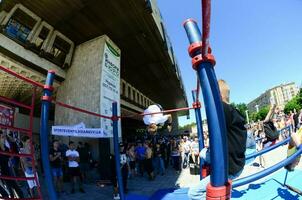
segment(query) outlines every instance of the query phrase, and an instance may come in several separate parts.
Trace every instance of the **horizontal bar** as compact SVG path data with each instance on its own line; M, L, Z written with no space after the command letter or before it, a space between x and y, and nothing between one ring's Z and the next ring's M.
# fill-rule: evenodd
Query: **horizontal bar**
M264 170L250 176L245 177L234 181L232 185L232 189L233 188L248 184L252 182L260 179L271 174L276 171L287 165L291 163L295 160L297 156L301 155L302 151L302 146L301 144L298 148L298 151L293 154L293 155L278 163Z
M1 197L1 199L6 200L41 200L43 199L39 197L33 198L7 198Z
M62 103L63 102L53 101L56 105L58 105L62 107L68 108L76 111L88 114L99 117L109 119L110 119L111 121L112 117L103 115L89 111L79 108L66 104Z
M280 142L279 142L276 144L262 150L258 152L253 153L246 156L246 160L252 158L254 158L258 156L266 153L274 149L276 149L276 148L289 142L291 138L289 136L288 138Z
M31 106L27 105L11 99L1 96L0 97L0 101L16 105L17 106L25 108L30 110L31 108Z
M127 118L137 116L143 116L148 115L159 114L170 113L174 112L183 111L194 109L193 107L183 107L185 108L181 108L166 110L158 112L148 113L142 113L130 115L123 116L119 116L119 118Z
M21 154L16 153L12 153L8 152L0 151L0 155L14 156L17 157L33 157L33 155L31 154L27 154L19 153Z
M11 126L7 126L0 124L0 128L5 129L7 129L21 132L25 133L29 133L28 134L32 132L30 131L32 130L28 129L19 128Z
M35 180L35 177L20 177L6 176L0 176L0 179L9 180L24 181L31 180Z
M8 69L3 66L0 65L0 70L1 70L11 75L24 81L38 87L43 88L44 86L44 85L38 82L34 81L19 74L13 71Z

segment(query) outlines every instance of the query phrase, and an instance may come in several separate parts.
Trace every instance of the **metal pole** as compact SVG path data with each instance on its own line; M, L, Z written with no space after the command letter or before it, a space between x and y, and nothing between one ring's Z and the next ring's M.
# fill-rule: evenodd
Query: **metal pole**
M49 130L49 126L48 122L49 116L49 107L51 103L51 98L53 89L52 87L55 75L55 71L48 71L47 77L45 83L43 91L42 101L41 114L41 119L40 136L41 150L41 154L44 172L45 177L45 181L47 185L48 194L50 199L53 200L57 200L57 197L52 177L51 172L49 157L49 148L48 144Z
M248 125L250 123L249 120L248 110L245 111L247 121Z
M125 199L123 185L122 177L121 173L120 156L119 144L118 137L118 122L119 118L118 117L117 106L117 102L113 102L112 105L112 112L113 130L113 135L114 149L116 169L116 173L117 177L119 194L120 194L120 199L123 200Z
M196 106L194 110L195 110L196 123L197 127L197 132L199 144L199 151L203 149L204 147L204 140L203 133L202 120L200 108L200 106ZM196 102L197 96L197 90L192 90L192 94L193 102L200 105L200 102ZM203 159L200 158L200 165L199 163L200 168L200 172L202 172L201 171L203 167L204 163ZM200 173L200 181L201 179L202 181L202 173Z
M226 131L226 127L224 113L217 81L212 62L202 62L197 66L197 71L201 86L205 105L209 130L210 142L211 173L211 186L216 187L225 186L228 182L228 167L227 154ZM201 42L201 36L196 22L190 19L184 23L184 27L188 36L190 44L197 43ZM200 54L200 51L196 51L195 55Z

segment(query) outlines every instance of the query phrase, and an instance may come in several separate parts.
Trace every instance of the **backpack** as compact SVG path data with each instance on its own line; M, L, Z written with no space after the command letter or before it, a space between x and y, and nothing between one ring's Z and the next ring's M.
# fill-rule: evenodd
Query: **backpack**
M279 133L274 125L272 121L267 121L269 122L264 122L264 131L268 142L269 141L273 141L279 138Z

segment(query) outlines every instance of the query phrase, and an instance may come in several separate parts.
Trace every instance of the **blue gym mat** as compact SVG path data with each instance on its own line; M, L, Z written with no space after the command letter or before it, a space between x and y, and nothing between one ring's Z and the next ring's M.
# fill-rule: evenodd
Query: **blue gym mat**
M283 186L286 170L279 170L279 171L270 176L268 180L261 183L257 183L248 185L246 189L234 188L232 194L232 199L255 200L302 200L302 196L301 196L294 192L284 187ZM157 191L150 197L135 195L128 195L126 200L189 200L187 194L189 188L182 188L178 189L162 189ZM286 184L296 188L302 191L302 170L296 170L293 172L289 172Z

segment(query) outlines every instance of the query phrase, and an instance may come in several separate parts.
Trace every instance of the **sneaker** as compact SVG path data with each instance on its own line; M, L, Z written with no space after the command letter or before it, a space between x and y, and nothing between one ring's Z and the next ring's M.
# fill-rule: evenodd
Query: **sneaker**
M86 192L82 189L84 188L80 188L79 190L81 193L85 193Z
M71 192L71 194L74 194L75 193L75 189L72 189Z
M114 200L120 200L120 198L119 194L114 194L113 197Z

